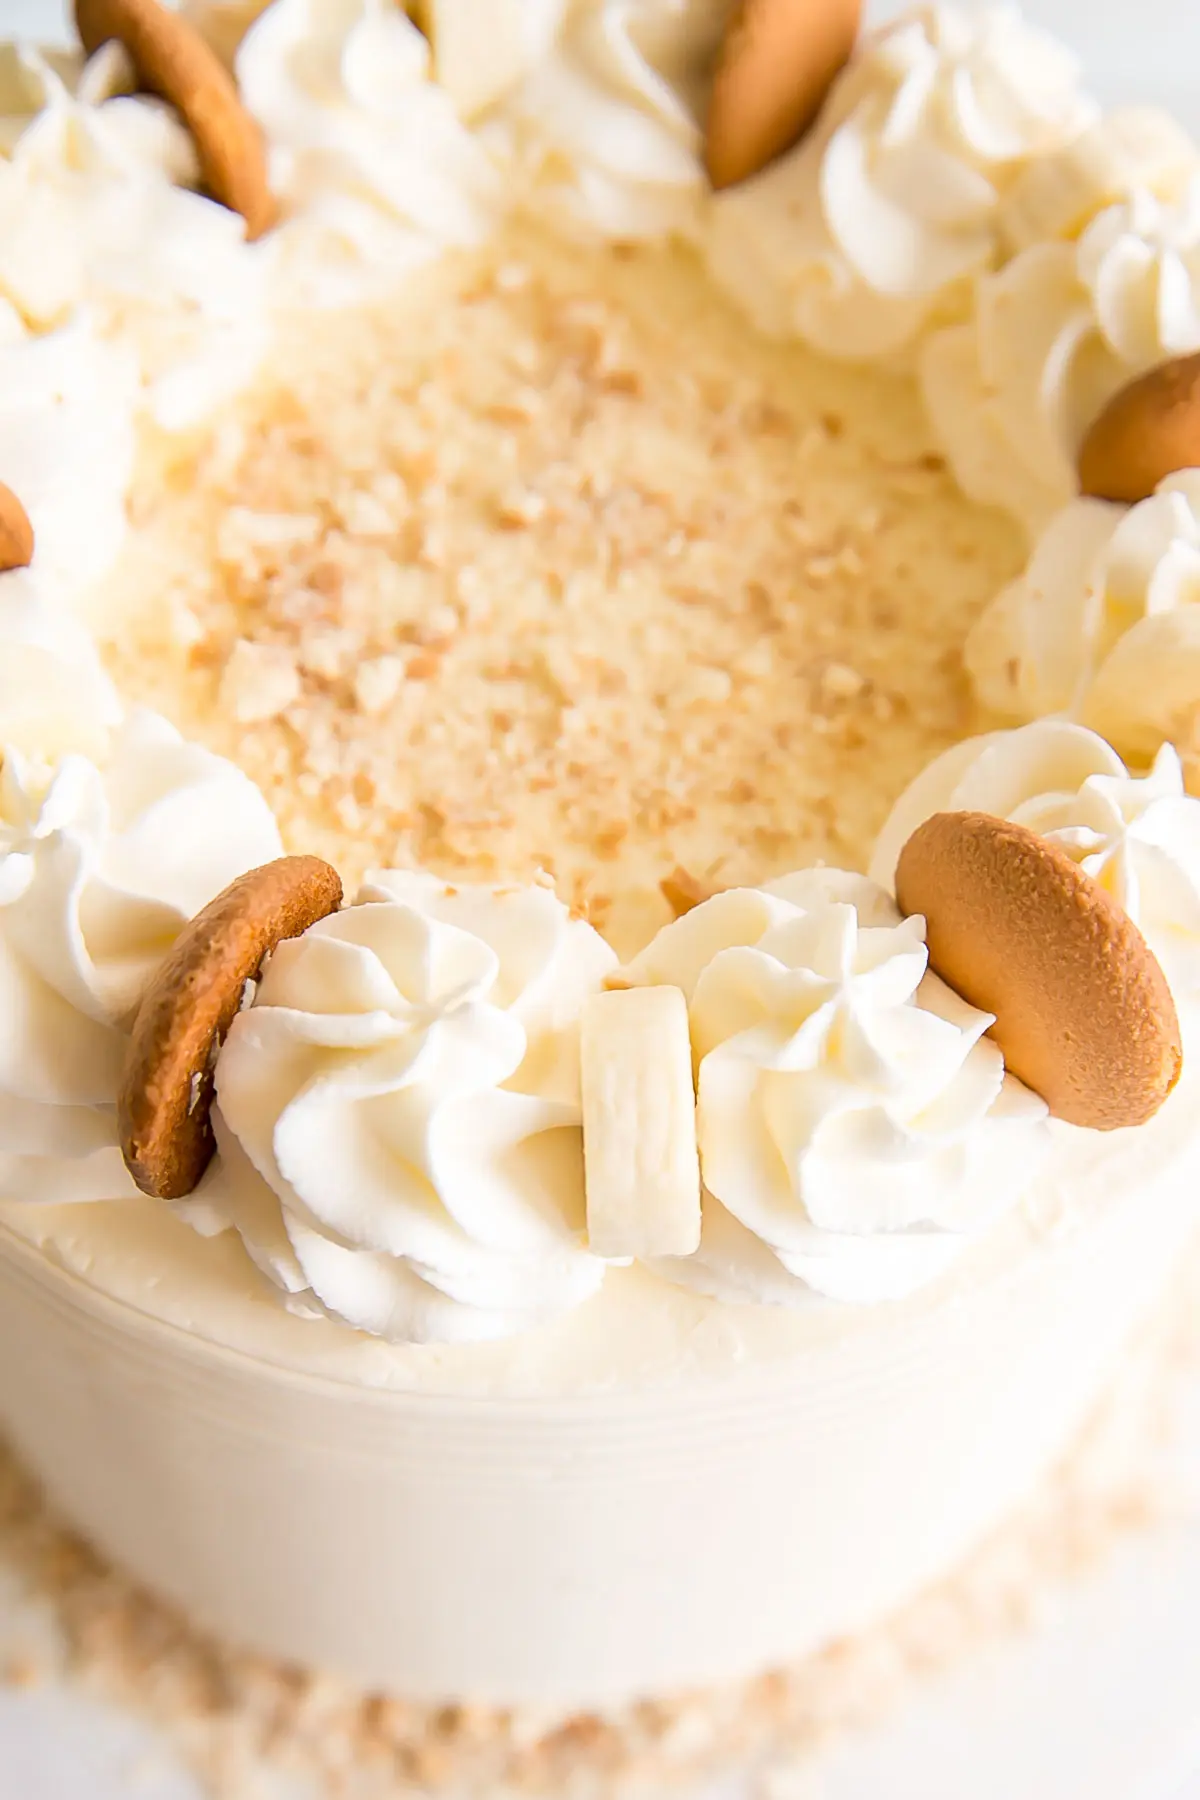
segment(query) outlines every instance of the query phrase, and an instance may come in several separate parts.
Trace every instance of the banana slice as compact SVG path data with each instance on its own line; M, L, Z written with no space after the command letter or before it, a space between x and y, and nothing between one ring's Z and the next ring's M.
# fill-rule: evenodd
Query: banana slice
M692 1254L699 1246L701 1221L700 1180L689 1026L685 997L677 987L648 987L605 992L589 997L583 1009L581 1041L584 1148L588 1230L592 1251L600 1257L618 1259Z
M1117 110L1058 153L1032 162L1014 184L1000 210L1000 230L1008 252L1014 254L1034 244L1076 238L1099 212L1138 188L1147 188L1165 201L1178 196L1187 178L1200 167L1200 153L1186 131L1164 112L1148 107L1132 107Z

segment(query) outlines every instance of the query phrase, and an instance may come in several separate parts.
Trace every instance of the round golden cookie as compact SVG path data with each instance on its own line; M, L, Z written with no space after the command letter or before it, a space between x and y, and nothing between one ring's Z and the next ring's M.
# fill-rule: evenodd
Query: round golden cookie
M1143 936L1123 909L1057 846L1019 825L981 813L940 813L927 820L904 845L896 873L896 894L903 913L925 915L931 968L967 1001L997 1018L991 1031L1011 1071L1045 1099L1055 1117L1100 1130L1143 1124L1157 1112L1175 1085L1182 1069L1182 1048L1175 1006L1163 972Z
M205 908L182 932L141 1002L135 1020L118 1103L118 1119L123 1157L139 1188L155 1198L178 1199L194 1191L215 1150L211 1117L215 1055L242 1005L247 983L256 978L267 955L283 940L297 936L341 906L342 884L335 870L317 857L292 855L245 873Z
M1131 505L1151 496L1164 478L1183 469L1200 467L1200 354L1165 362L1128 384L1109 402L1087 432L1077 459L1081 490L1086 495Z
M858 33L863 0L741 0L731 21L717 61L707 121L705 161L713 186L719 189L744 181L789 148L816 117L832 81L849 59Z
M213 197L245 218L248 238L257 239L274 224L277 209L269 187L263 135L241 101L232 77L193 25L153 0L75 0L75 23L84 49L90 56L108 40L119 40L129 55L142 86L174 105L193 135L205 184Z
M0 482L0 573L28 567L32 560L34 549L34 533L27 514L17 496L4 484Z

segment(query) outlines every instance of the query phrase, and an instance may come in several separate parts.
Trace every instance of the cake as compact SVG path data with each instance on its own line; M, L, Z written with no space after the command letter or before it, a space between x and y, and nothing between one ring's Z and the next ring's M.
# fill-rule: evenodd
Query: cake
M1191 623L1200 616L1200 150L1151 108L1099 109L1068 52L1009 12L925 7L855 41L855 5L679 0L431 0L410 19L388 0L77 1L83 56L9 48L0 73L0 1423L58 1514L120 1571L215 1641L423 1709L519 1709L540 1735L701 1689L728 1692L870 1636L1021 1512L1134 1361L1200 1226L1192 1041L1200 1024L1200 670ZM574 1731L575 1770L600 1772L594 1737Z

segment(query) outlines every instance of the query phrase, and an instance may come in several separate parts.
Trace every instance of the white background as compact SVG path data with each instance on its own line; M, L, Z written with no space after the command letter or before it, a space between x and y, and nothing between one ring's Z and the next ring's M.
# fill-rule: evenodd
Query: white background
M790 1775L762 1794L795 1800L1200 1800L1200 1391L1180 1450L1179 1475L1186 1499L1176 1524L1125 1544L1096 1577L1048 1601L1046 1617L1032 1636L984 1649L951 1677L923 1685L898 1720L836 1748L802 1776ZM0 1690L0 1800L198 1800L192 1784L172 1764L168 1751L137 1723L53 1687L23 1691ZM1093 85L1104 99L1156 99L1168 105L1200 135L1200 0L1027 0L1025 14L1061 32L1082 52ZM61 0L0 0L0 34L62 38L66 31ZM32 1619L0 1581L0 1649L27 1641ZM900 0L879 0L870 10L879 19L901 9Z

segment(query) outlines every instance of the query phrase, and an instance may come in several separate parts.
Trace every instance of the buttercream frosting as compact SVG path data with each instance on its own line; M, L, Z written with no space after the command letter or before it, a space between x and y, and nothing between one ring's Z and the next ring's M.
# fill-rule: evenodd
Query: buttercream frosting
M16 331L7 341L0 334L0 480L17 494L33 526L38 576L60 585L64 594L105 574L115 559L125 532L125 495L132 473L135 447L134 414L137 372L127 355L99 340L89 321L83 319L41 336Z
M120 335L139 359L151 412L168 430L193 425L245 384L258 365L266 342L262 258L244 242L244 222L234 213L190 190L199 173L192 139L175 115L159 102L128 94L133 75L119 45L109 43L83 68L72 91L46 58L33 51L22 52L23 71L38 100L36 114L14 140L8 160L0 159L0 292L33 330L44 331L66 324L88 305L105 335Z
M110 730L121 719L121 705L88 632L59 602L55 586L33 569L18 569L0 574L0 745L52 762L70 750L97 757L105 753Z
M656 1270L722 1297L795 1303L814 1293L856 1302L895 1299L939 1275L965 1242L1014 1203L1034 1172L1045 1106L1005 1072L1001 1052L985 1035L993 1018L966 1005L929 972L922 919L903 920L883 890L864 878L821 869L798 872L762 889L720 893L665 929L624 973L635 983L678 985L688 1000L697 1077L697 1123L705 1194L702 1244L696 1257L656 1260Z
M586 1251L579 1065L579 1009L617 961L605 942L546 889L451 888L428 874L386 873L360 891L356 904L279 947L264 973L252 1006L237 1018L216 1064L218 1163L198 1197L200 1206L230 1220L261 1267L295 1304L398 1342L505 1336L577 1304L597 1291L605 1266Z
M763 329L774 335L797 335L826 354L864 358L890 355L908 346L930 320L969 312L972 278L998 261L1001 199L1025 166L1073 141L1096 117L1096 106L1081 92L1076 62L1063 48L1009 9L993 7L973 16L951 5L923 6L868 38L833 87L817 126L791 155L714 202L709 257L712 273Z
M1076 457L1085 432L1109 399L1133 377L1170 358L1200 349L1200 180L1194 174L1177 201L1165 202L1143 189L1096 215L1077 242L1036 243L980 282L974 320L933 335L922 351L922 386L931 421L948 454L954 476L967 496L1008 509L1035 531L1077 492Z
M102 1200L134 1191L116 1148L114 1105L124 1055L126 1031L141 991L183 925L236 875L280 853L278 830L256 787L232 765L185 741L164 719L138 710L118 729L102 765L72 753L51 764L5 746L0 772L0 1192L33 1201Z
M1000 211L999 225L1006 258L1037 243L1076 239L1097 214L1139 192L1147 192L1165 202L1177 201L1200 165L1200 151L1191 137L1171 115L1156 107L1121 106L1098 117L1092 125L1057 151L1030 160L1004 196Z
M284 219L265 245L280 296L328 305L359 297L447 247L481 241L505 204L504 188L488 154L459 118L450 95L431 79L430 44L393 0L276 0L250 28L237 51L236 70L242 97L269 139L271 181L283 205Z
M1031 719L1050 713L1066 713L1098 729L1117 749L1144 760L1167 738L1192 744L1200 714L1200 471L1184 471L1165 479L1155 495L1130 509L1091 498L1075 498L1050 521L1036 543L1027 570L999 594L971 631L965 649L966 664L982 704L1003 717Z
M699 231L705 194L700 117L702 86L730 8L725 0L587 0L568 9L558 33L507 103L499 141L508 149L521 203L541 215L550 210L568 227L587 229L609 239L659 238L672 232L694 235Z
M959 743L934 761L900 797L881 833L872 862L872 876L890 888L902 845L924 820L938 811L982 811L1020 823L1053 841L1107 890L1141 929L1163 965L1178 1005L1194 1007L1200 992L1200 802L1186 794L1179 757L1170 745L1163 745L1147 775L1132 774L1106 740L1094 732L1068 721L1043 720L1011 730L993 732Z
M415 14L432 41L435 77L464 119L475 119L511 93L525 76L538 66L554 44L568 8L569 0L424 0Z

